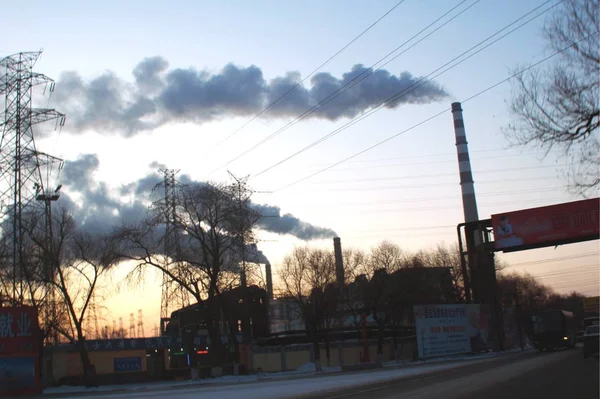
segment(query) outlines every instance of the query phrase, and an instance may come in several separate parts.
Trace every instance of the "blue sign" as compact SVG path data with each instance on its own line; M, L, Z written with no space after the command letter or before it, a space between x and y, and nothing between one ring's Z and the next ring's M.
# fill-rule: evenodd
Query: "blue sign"
M31 356L25 356L23 357L0 357L0 396L7 394L16 394L22 391L33 391L37 388L36 361L35 357Z
M98 340L86 340L83 345L88 352L103 351L136 350L173 349L181 350L182 346L182 341L181 337L174 337L164 336L166 337L142 338L104 339ZM210 346L211 342L209 337L205 335L200 335L193 338L194 345L201 347L206 346ZM246 343L250 342L250 337L246 334L237 333L236 338L238 343ZM227 346L230 342L230 337L227 335L221 335L221 343Z
M114 372L138 372L142 371L142 361L141 357L122 357L118 358L114 358Z
M154 338L140 338L118 339L96 340L89 340L85 341L84 345L87 351L100 351L123 350L147 350L168 348L181 347L181 338L165 337L156 337Z
M199 346L211 346L211 340L209 336L205 335L198 335L193 338L194 345ZM239 344L246 343L249 341L248 336L240 333L236 334L236 339ZM221 343L224 345L230 345L230 336L226 335L221 335Z

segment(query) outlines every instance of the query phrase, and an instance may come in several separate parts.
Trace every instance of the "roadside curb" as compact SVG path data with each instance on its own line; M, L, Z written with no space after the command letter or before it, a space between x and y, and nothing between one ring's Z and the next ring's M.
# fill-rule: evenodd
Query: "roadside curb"
M128 393L145 392L151 390L175 390L191 388L197 388L200 390L203 388L254 384L268 382L279 382L283 381L320 378L333 376L357 374L375 373L386 370L426 368L433 366L455 363L475 363L491 361L510 356L516 356L526 354L532 351L527 350L523 351L508 351L490 354L486 353L479 355L467 355L446 360L414 361L406 363L392 364L374 369L358 370L341 370L317 373L315 372L301 373L294 375L287 375L279 377L275 376L267 378L257 376L256 380L244 381L210 382L203 382L204 380L190 381L186 384L167 384L159 386L122 388L99 390L92 391L82 387L81 390L76 390L68 392L47 393L28 397L33 398L66 398L70 395L87 396L91 397L121 393Z

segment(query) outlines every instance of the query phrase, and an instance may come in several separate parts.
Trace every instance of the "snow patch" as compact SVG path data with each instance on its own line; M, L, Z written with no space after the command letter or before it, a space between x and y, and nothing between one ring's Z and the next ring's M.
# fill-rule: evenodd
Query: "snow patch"
M230 375L207 379L196 380L152 382L136 384L109 385L91 388L79 386L63 386L44 389L44 394L69 394L69 398L83 397L90 393L96 393L95 398L137 398L144 390L143 397L164 397L166 390L177 388L177 399L196 397L201 392L213 392L207 397L216 398L236 398L241 394L245 399L258 398L279 398L285 392L293 392L293 396L318 392L322 390L356 386L369 383L419 375L460 367L467 364L482 362L510 353L520 352L520 349L513 349L499 353L492 352L476 355L457 356L408 362L404 361L393 361L384 363L385 369L364 373L359 372L341 373L341 367L323 367L323 373L317 373L315 364L311 362L305 363L293 371L266 373L252 375L234 376ZM339 373L315 379L315 375ZM310 377L310 382L302 381ZM449 362L445 364L435 364L441 362ZM315 388L307 390L306 386ZM77 393L81 396L71 396Z

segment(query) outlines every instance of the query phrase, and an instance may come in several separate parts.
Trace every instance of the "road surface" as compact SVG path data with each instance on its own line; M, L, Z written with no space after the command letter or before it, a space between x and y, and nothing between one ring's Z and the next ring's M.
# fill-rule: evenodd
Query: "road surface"
M596 399L600 398L599 385L599 364L597 359L583 359L581 347L574 350L559 351L552 353L533 353L524 355L518 359L499 359L493 362L468 366L420 377L401 380L320 395L312 395L313 399L357 399L361 398L378 399L426 399L430 398L461 399L485 398L490 399L563 399L567 398L588 399Z

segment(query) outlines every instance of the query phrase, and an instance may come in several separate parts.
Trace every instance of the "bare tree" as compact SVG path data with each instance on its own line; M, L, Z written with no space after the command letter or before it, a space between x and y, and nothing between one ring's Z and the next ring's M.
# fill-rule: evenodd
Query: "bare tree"
M14 270L10 255L10 247L12 243L12 235L3 233L0 242L0 301L13 305L19 303L19 298L15 297L12 284L22 284L23 302L38 309L38 318L40 329L40 345L47 343L57 343L61 341L62 335L57 331L72 329L72 324L69 318L65 304L52 296L52 291L47 283L50 257L46 250L49 247L46 242L43 248L37 244L33 237L41 239L45 232L43 209L32 207L23 214L23 221L25 233L21 238L25 249L23 259L22 270ZM4 223L11 223L8 219ZM7 225L3 224L2 229Z
M94 292L100 287L101 281L118 261L112 248L113 242L110 237L77 232L76 224L71 214L63 208L52 218L53 236L51 242L38 224L45 219L31 214L27 221L27 232L33 246L29 248L40 267L30 269L30 280L43 282L44 286L54 287L57 293L56 304L63 304L56 308L61 319L68 319L68 325L57 323L52 326L70 342L77 345L83 367L84 377L89 385L95 372L85 347L87 315Z
M365 252L359 249L353 248L345 248L342 253L344 269L344 281L349 282L355 281L356 277L364 273L366 265L369 259Z
M366 266L367 270L366 271L370 276L376 270L382 269L389 273L391 273L407 265L410 260L410 256L406 253L396 244L389 241L384 241L370 250Z
M465 300L464 285L464 278L461 265L459 248L457 244L450 246L443 244L439 244L432 249L419 251L416 255L425 267L444 267L451 268L452 282L454 291L453 294L458 302L462 302Z
M363 314L366 312L360 288L362 283L367 279L367 266L370 260L364 251L352 248L345 248L342 254L343 255L344 273L345 285L341 293L340 310L344 318L349 316L352 317L352 325L356 328L357 336L360 336L361 325Z
M132 226L124 226L115 233L120 242L119 255L136 262L136 267L129 277L132 281L140 281L143 271L148 267L156 268L168 277L172 283L176 285L197 303L202 301L207 305L206 320L208 332L213 346L212 354L215 362L223 358L224 349L221 343L220 328L222 307L219 300L221 294L225 291L239 285L241 268L240 247L242 242L249 242L252 238L252 232L260 215L251 207L248 199L239 197L237 185L213 184L193 184L183 187L177 199L177 217L175 223L177 249L171 257L164 256L164 210L161 204L154 208L147 219ZM240 233L240 226L244 226L244 231Z
M397 300L403 296L402 288L396 286L390 277L390 275L404 267L408 267L411 263L411 256L400 248L397 244L387 241L383 241L369 252L367 260L364 264L363 274L367 277L359 282L359 290L365 311L370 314L377 325L378 331L377 360L382 362L383 350L383 340L385 329L391 323L394 306L398 305Z
M510 309L514 309L516 323L521 342L523 342L522 334L523 330L530 338L533 334L531 322L532 315L547 308L550 298L554 294L553 290L536 279L527 273L526 274L512 273L501 273L497 279L502 299L502 308L505 313Z
M327 309L336 305L327 302L331 288L335 283L335 259L333 251L303 247L296 247L291 254L285 257L279 270L279 274L282 285L281 293L284 298L288 298L295 303L298 314L304 321L306 332L313 345L315 357L316 370L321 371L319 337L324 328L325 320L327 316Z
M515 81L514 93L511 110L516 122L504 131L508 139L516 145L537 145L547 152L557 146L572 162L569 188L579 193L584 194L597 189L600 183L600 139L598 135L600 124L600 2L596 0L565 0L564 5L548 22L544 30L545 37L552 51L562 51L559 59L550 67L518 75Z

